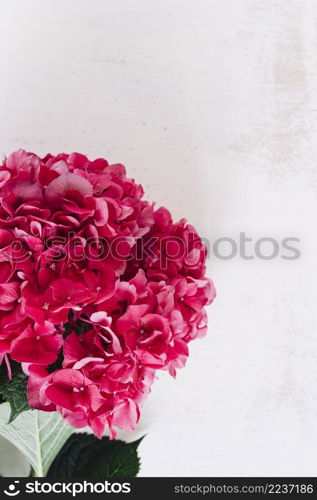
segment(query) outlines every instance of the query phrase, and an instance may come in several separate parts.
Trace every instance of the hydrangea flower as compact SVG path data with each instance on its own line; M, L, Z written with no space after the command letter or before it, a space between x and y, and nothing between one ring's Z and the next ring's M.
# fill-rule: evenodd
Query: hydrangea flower
M5 159L0 167L0 362L6 362L10 378L10 360L19 361L28 377L28 398L30 406L45 411L57 411L75 428L89 426L100 438L107 427L115 437L115 427L133 430L140 416L140 407L147 396L157 370L168 370L172 376L184 365L188 356L188 343L206 332L206 313L204 307L216 297L213 282L206 277L206 248L194 228L183 219L175 224L167 208L158 208L144 199L142 187L126 176L125 168L121 164L110 165L103 159L89 161L87 157L77 153L42 157L20 150Z

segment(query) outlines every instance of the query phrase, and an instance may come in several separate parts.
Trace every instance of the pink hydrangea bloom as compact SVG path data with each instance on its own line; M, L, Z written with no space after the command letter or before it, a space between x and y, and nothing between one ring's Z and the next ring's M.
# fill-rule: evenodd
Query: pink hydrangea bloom
M28 377L28 396L30 406L45 411L57 411L74 427L90 426L97 436L101 437L106 426L115 437L115 427L132 430L139 419L140 407L148 394L157 370L168 370L174 377L178 368L183 367L188 356L188 343L206 333L206 313L204 307L216 297L213 282L206 277L206 249L195 229L184 220L174 223L168 209L158 208L142 199L144 189L126 176L125 168L121 164L111 165L104 159L89 161L87 157L77 153L42 157L20 150L5 159L0 168L0 362L6 362L10 378L10 360L19 361Z

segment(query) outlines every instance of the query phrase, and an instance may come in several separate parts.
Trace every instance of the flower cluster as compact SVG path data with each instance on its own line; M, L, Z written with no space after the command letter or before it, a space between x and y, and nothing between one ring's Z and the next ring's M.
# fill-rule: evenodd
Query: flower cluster
M19 362L28 376L28 399L31 407L47 411L57 411L74 427L90 426L97 436L101 437L106 426L115 437L114 427L132 430L138 421L140 405L149 392L156 370L167 369L174 377L177 368L184 366L188 353L188 343L206 332L206 315L204 307L216 297L212 282L205 277L206 248L193 227L184 220L174 224L169 211L142 200L143 188L127 177L122 164L109 165L105 159L89 161L87 157L77 153L42 157L19 150L4 160L0 168L0 360L6 362L10 378L10 359Z

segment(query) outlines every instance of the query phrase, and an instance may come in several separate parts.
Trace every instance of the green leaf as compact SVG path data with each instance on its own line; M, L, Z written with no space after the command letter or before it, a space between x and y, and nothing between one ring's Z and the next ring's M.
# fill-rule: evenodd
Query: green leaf
M138 474L140 467L140 460L137 451L138 446L143 438L128 444L119 440L109 440L106 436L99 440L94 435L80 434L73 434L68 440L50 468L48 474L49 477L61 477L59 478L72 477L107 478L114 477L134 477Z
M72 433L73 429L67 424L57 412L46 412L35 410L30 410L17 417L14 421L8 424L8 420L10 411L10 406L7 402L0 405L0 434L12 443L15 447L19 449L29 462L34 472L34 477L44 477L50 467L56 456Z
M1 402L9 402L11 409L11 411L9 419L9 423L13 422L14 419L21 413L29 409L27 395L27 376L23 372L20 364L11 361L12 375L12 380L8 379L7 373L4 373L5 368L1 366L0 375L0 390Z

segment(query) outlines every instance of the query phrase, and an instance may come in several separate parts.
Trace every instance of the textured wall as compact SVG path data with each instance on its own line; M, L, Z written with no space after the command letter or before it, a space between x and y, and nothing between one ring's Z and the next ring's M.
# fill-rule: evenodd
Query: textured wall
M211 310L209 336L193 344L187 368L180 372L176 382L163 373L146 405L139 430L131 437L148 432L140 448L143 464L142 475L223 475L316 475L317 451L316 229L317 175L316 169L317 65L317 3L313 0L126 0L107 1L103 0L0 0L0 153L7 153L20 147L40 153L77 150L126 164L130 173L145 185L148 197L171 208L176 217L187 216L205 236L212 240L222 236L237 238L241 230L254 239L269 235L279 241L288 236L300 237L301 258L297 260L210 260L210 273L215 279L219 296ZM8 457L1 443L1 460Z

